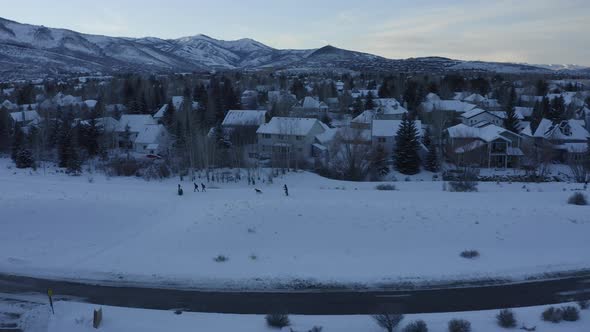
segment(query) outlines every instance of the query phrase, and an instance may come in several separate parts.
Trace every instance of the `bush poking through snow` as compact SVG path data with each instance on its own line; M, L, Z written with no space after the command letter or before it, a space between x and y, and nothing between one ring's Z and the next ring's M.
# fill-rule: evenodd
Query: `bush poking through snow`
M226 256L222 255L219 255L214 258L214 261L219 263L228 261L230 259Z
M376 190L383 191L395 191L396 189L395 185L389 184L380 184L376 186Z
M563 310L559 308L552 307L548 307L542 314L542 319L549 322L558 323L562 321L563 319Z
M563 314L563 320L572 322L574 321L578 321L580 317L578 308L574 306L566 306L562 308Z
M406 326L403 330L403 332L428 332L428 328L426 323L422 320L417 320L413 322L412 322Z
M516 326L517 324L514 313L509 309L505 309L500 311L496 317L497 318L497 322L500 327L507 328L512 328Z
M467 259L474 259L479 257L480 255L480 253L476 250L466 250L462 252L461 252L460 256Z
M588 203L587 199L585 195L579 192L577 192L570 196L568 200L568 204L582 206L588 205Z
M450 181L448 187L450 192L477 192L478 190L478 181L462 180L460 181Z
M397 327L402 320L403 320L404 316L403 314L385 313L381 314L372 315L373 318L380 327L384 329L388 332L393 332Z
M451 332L471 332L471 324L469 321L461 319L452 319L448 324L448 331Z
M585 310L590 308L590 301L588 300L581 300L577 302L580 308L580 309Z
M265 320L266 318L266 322L269 327L281 329L285 327L290 326L291 324L290 320L287 314L278 314L274 313L276 314L270 314L266 315Z
M315 327L311 327L313 328L308 331L310 332L322 332L323 328L324 327L318 326L313 326Z

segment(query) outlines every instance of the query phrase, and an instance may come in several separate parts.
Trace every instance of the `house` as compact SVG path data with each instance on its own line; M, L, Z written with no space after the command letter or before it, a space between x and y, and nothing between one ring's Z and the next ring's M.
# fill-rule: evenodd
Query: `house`
M444 134L443 143L444 153L448 160L459 166L472 166L492 168L515 168L520 166L520 162L523 155L521 148L522 136L498 126L491 124L479 128L475 127L471 127L464 124L459 124L446 129Z
M301 101L299 105L293 108L293 112L296 116L303 117L313 117L320 118L327 113L329 108L324 102L320 102L318 98L314 97L307 96Z
M168 104L164 104L163 106L159 108L159 109L153 116L153 117L158 123L162 123L164 117L167 111L169 106Z
M149 115L126 114L122 115L117 126L115 130L115 139L119 148L128 149L133 148L135 141L140 133L145 131L146 126L157 125L157 122Z
M541 146L548 144L554 151L554 158L559 161L564 162L571 160L577 160L586 152L588 139L590 139L590 134L580 120L566 120L555 123L547 119L542 119L535 131L533 133L530 125L523 130L522 134L533 141L536 146Z
M396 146L397 134L402 122L401 120L372 120L371 137L371 143L374 148L382 148L388 159L392 157ZM420 139L423 135L422 124L420 120L414 121Z
M364 129L369 130L371 127L372 122L375 117L375 112L371 110L366 110L353 119L351 120L350 127L356 129Z
M271 159L275 164L282 165L291 165L292 162L307 162L312 156L312 146L315 142L316 136L325 132L327 126L323 124L317 119L307 118L273 117L269 122L261 125L256 132L258 137L258 152L260 159Z
M401 105L396 99L392 98L379 98L374 100L376 113L376 118L383 120L401 120L404 115L408 113L408 110Z
M136 153L149 154L167 154L168 144L170 140L170 137L166 129L163 125L159 124L153 124L149 125L145 125L139 132L133 143L133 149Z
M10 117L13 124L14 125L18 123L21 127L21 128L25 128L31 125L35 125L40 124L41 118L37 111L33 110L26 111L24 109L23 111L11 112Z
M4 100L0 105L0 108L3 108L7 110L8 111L15 111L18 109L18 105L13 103L8 100Z
M256 133L258 129L262 124L266 123L267 111L249 110L229 110L226 115L222 123L222 126L226 132L230 134L230 139L233 143L244 144L252 144L256 143Z
M242 94L240 98L241 104L244 110L252 109L256 109L258 106L258 91L252 90L245 90Z
M506 118L506 112L502 111L488 111L480 108L476 108L464 113L460 116L462 123L469 126L473 126L480 127L486 124L493 124L497 126L503 126L504 122ZM521 121L525 119L519 112L515 110L515 114L518 120Z

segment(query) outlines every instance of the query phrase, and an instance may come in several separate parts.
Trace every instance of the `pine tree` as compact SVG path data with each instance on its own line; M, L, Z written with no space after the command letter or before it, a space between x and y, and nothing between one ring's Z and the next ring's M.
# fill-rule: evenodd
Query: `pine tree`
M92 157L96 156L98 154L100 146L99 145L99 139L101 135L101 131L97 123L97 115L96 110L90 111L90 118L88 121L88 125L83 126L83 134L81 135L83 138L83 144L80 144L86 149L89 156Z
M372 92L369 91L369 92L366 99L365 105L365 109L368 110L373 110L375 107L374 97Z
M29 168L31 167L35 168L35 160L34 160L32 152L28 149L24 148L21 148L17 153L15 161L16 167L21 169L25 168Z
M9 113L4 107L0 107L0 152L5 152L10 148L11 144L11 122Z
M14 128L14 132L12 140L11 153L11 159L16 162L18 153L24 146L25 135L24 134L19 123L16 123Z
M404 116L399 129L396 135L395 160L395 167L401 174L411 175L419 173L420 169L420 159L418 154L419 148L418 130L417 129L414 121L409 120L407 116Z
M516 97L516 93L513 87L510 92L509 98L505 107L505 112L504 125L505 129L518 134L519 130L520 122L516 114L515 109Z
M427 148L428 152L426 158L424 162L424 168L431 172L437 172L440 170L440 166L437 153L436 146L432 143L431 134L429 127L427 127L423 141L424 146Z
M174 127L174 123L176 118L176 110L172 100L169 100L166 110L163 116L163 124L166 126L168 130L170 130Z

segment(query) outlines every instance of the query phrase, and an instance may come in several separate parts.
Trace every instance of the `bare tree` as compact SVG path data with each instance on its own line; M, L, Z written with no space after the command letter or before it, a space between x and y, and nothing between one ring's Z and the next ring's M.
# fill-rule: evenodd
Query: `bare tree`
M372 317L380 327L384 329L388 332L394 332L398 326L403 319L405 315L394 313L383 313L379 314L372 315Z
M366 176L368 172L370 164L370 155L372 151L367 141L363 136L363 131L349 128L339 131L333 141L330 148L330 168L341 178L352 180L363 180Z

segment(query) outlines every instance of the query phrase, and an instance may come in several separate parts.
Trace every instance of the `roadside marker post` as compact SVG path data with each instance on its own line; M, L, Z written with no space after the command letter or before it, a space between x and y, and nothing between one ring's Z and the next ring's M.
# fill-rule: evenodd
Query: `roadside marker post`
M51 308L53 316L55 314L54 309L52 297L53 293L53 290L49 288L47 291L48 299L49 297L49 301Z

